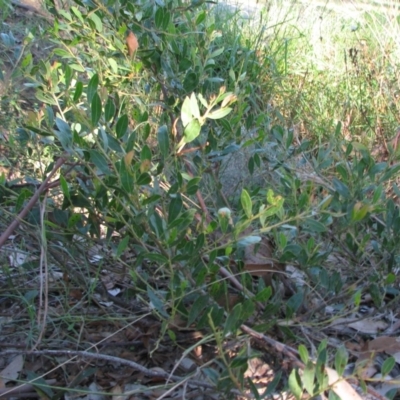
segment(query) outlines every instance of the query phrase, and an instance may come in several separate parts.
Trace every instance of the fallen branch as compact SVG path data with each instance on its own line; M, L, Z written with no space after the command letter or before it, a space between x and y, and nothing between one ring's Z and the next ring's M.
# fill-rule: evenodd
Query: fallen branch
M214 385L201 381L190 379L190 381L186 378L168 374L167 372L149 369L133 361L113 356L103 354L93 353L85 351L61 350L37 350L33 351L25 350L6 350L1 353L4 356L17 354L21 354L33 356L69 356L71 357L69 361L73 361L77 358L86 358L100 360L109 362L113 364L125 365L135 370L140 372L149 377L168 379L178 382L183 381L188 381L188 384L208 389L214 389ZM28 383L32 383L36 380L33 380Z
M66 162L67 158L61 157L57 161L52 170L40 186L26 205L23 209L15 219L2 234L0 237L0 248L2 247L9 237L19 225L33 207L37 202L41 194L48 190L48 185L50 180L53 176L65 162Z

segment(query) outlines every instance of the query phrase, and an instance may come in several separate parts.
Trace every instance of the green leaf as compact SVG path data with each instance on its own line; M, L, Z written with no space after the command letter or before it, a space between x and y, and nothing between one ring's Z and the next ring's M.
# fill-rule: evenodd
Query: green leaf
M157 132L158 142L159 148L162 156L165 158L169 155L169 138L168 129L166 125L161 125L163 126L160 126Z
M395 283L396 281L396 274L392 273L390 273L386 276L385 283L387 285L391 285Z
M186 127L184 130L185 143L189 143L191 142L199 136L201 130L201 126L198 120L197 119L193 119Z
M84 24L84 20L81 12L75 7L71 7L70 10L72 11L82 24Z
M72 141L72 133L69 125L64 121L58 117L57 117L55 121L58 130L54 130L54 133L59 140L62 146L65 150L69 150L71 149Z
M315 371L315 366L310 360L306 365L306 366L303 372L302 382L304 387L310 395L314 395L314 391Z
M331 390L329 391L328 400L342 400L342 398L337 395L333 390Z
M194 93L192 93L190 97L190 111L193 117L197 119L201 118L200 117L200 112L196 97Z
M354 304L357 309L360 305L362 297L362 293L361 290L359 290L354 294L353 298Z
M68 220L67 225L69 229L75 228L78 223L82 221L82 215L80 214L73 214Z
M165 311L164 306L166 303L165 299L160 299L157 295L150 287L151 286L147 286L147 293L149 297L151 304L150 306L154 308L160 314L166 318L170 317L169 316L167 312Z
M224 332L223 337L227 337L228 335L235 334L237 329L238 329L241 324L241 320L240 319L242 312L242 306L239 302L239 304L237 304L229 314L226 320L224 328Z
M320 222L310 218L306 219L305 219L303 223L303 228L305 231L319 233L326 232L327 229L325 225L324 225Z
M345 347L343 346L344 345L340 346L336 352L335 357L335 369L337 372L339 376L343 376L343 374L348 362L348 353Z
M204 11L200 12L196 19L195 23L197 26L201 24L206 18L206 12L203 10Z
M268 189L267 194L267 201L270 205L279 206L283 205L284 201L284 199L279 195L275 196L275 195L272 189Z
M100 119L102 111L102 106L100 97L96 91L93 96L91 104L91 117L92 127L96 127Z
M289 377L289 387L296 399L299 400L302 398L303 388L302 390L301 380L297 369L293 369Z
M89 15L89 17L94 23L97 31L101 33L103 30L102 22L98 15L94 13L93 13Z
M348 186L336 178L333 178L332 183L338 193L342 196L347 199L349 199L351 196Z
M114 74L118 74L118 65L114 58L108 58L108 61L110 65L111 69Z
M36 98L40 101L46 104L52 105L53 106L57 106L58 103L57 102L50 94L46 93L45 93L41 90L38 89L35 94Z
M169 206L168 217L168 222L169 224L173 222L179 215L182 209L183 205L183 204L182 200L180 196L176 196L171 199Z
M128 125L129 119L128 121L128 116L125 114L119 118L119 119L116 125L116 130L117 138L120 138L124 136L127 131Z
M193 322L199 318L201 313L206 307L209 303L210 299L208 295L204 295L196 298L191 307L190 310L187 323L188 328Z
M115 137L108 134L106 134L108 142L109 148L118 153L123 153L123 150L119 142Z
M70 68L76 71L81 72L85 72L85 68L82 66L78 64L72 63L73 64L69 64Z
M218 210L218 221L220 225L220 230L221 228L222 233L226 233L230 224L232 220L231 217L231 213L230 209L226 208L223 208Z
M209 56L209 58L213 58L217 57L223 53L224 51L224 47L222 47L212 52Z
M151 150L148 145L144 145L141 151L140 155L140 159L141 161L150 160L151 162L152 154Z
M207 102L204 98L202 94L200 93L198 93L197 96L198 99L205 108L208 108L209 106Z
M365 218L365 217L368 213L370 210L370 206L366 204L362 204L361 202L357 202L354 206L352 210L351 217L351 221L354 222L358 222Z
M152 180L151 176L147 172L143 172L145 173L140 174L139 178L138 178L136 183L141 186L150 184Z
M71 130L71 129L68 123L58 117L57 117L55 121L56 125L60 132L61 132L66 135L72 135Z
M173 330L169 329L168 330L167 332L169 337L173 342L176 342L176 334Z
M155 262L160 265L165 265L168 263L168 259L164 256L158 253L141 253L137 260L137 264L138 264L142 263L144 259L149 260L147 261Z
M100 153L96 150L88 150L88 151L90 155L90 159L99 170L106 175L110 175L111 171L108 165L108 162L104 155Z
M98 74L94 74L90 80L87 89L87 96L88 102L90 102L91 104L94 94L97 93L98 88L99 80Z
M324 365L326 362L326 357L327 355L326 350L328 342L328 341L325 337L320 343L317 350L318 356L318 362L322 362ZM324 351L325 351L323 354L321 353Z
M114 105L114 100L110 97L108 97L105 107L104 115L106 122L108 122L114 117L116 110L115 103Z
M115 256L118 258L122 255L125 250L126 249L129 242L129 236L125 236L122 240L119 241L118 247L116 251Z
M390 179L400 171L400 164L397 164L393 166L379 179L379 183L382 183Z
M171 19L171 15L169 11L165 10L163 19L162 28L163 30L167 30L169 23Z
M259 390L254 383L250 377L247 377L246 379L250 390L251 390L253 397L251 397L255 399L256 400L261 400L261 399L260 395ZM265 393L263 397L264 398L266 398ZM270 385L267 385L267 389L269 386Z
M325 369L326 362L327 360L326 341L322 341L318 347L318 356L315 370L315 374L317 378L317 380L321 388L324 390L326 389L328 381L328 378Z
M33 194L28 190L22 190L17 199L15 202L15 212L17 212L18 213L21 209L26 199L30 197Z
M183 86L186 92L194 92L197 87L199 83L199 79L198 75L194 72L193 71L189 71L186 75L183 84Z
M191 179L187 184L186 189L186 193L189 195L193 195L198 191L199 185L198 185L201 180L200 176L195 178Z
M237 246L242 247L246 247L250 245L254 245L261 242L261 237L259 236L247 236L239 239L237 243Z
M299 345L298 349L301 360L304 364L307 364L309 360L309 356L307 348L302 344L300 345Z
M232 110L232 108L228 107L224 107L226 108L221 108L217 110L207 114L207 118L212 119L220 119L224 117L229 114Z
M193 218L196 212L194 209L192 209L186 211L179 216L176 220L172 222L167 226L171 229L177 227L178 227L180 232L182 233L186 232L186 230L193 221Z
M159 29L162 29L163 25L164 13L164 9L160 7L158 8L157 8L154 19L156 27Z
M27 370L26 373L26 377L31 383L37 392L40 398L54 398L55 394L44 378L29 370Z
M58 9L58 13L64 17L66 19L71 22L72 22L72 19L71 14L64 10L60 9L59 11Z
M246 220L244 221L240 221L235 224L234 229L234 237L239 237L240 233L241 233L247 229L251 224L251 220Z
M231 362L229 367L233 369L236 368L241 368L245 367L244 370L246 370L248 366L248 357L242 356L235 356Z
M80 81L78 81L76 85L74 94L73 99L73 100L76 104L79 100L82 94L83 90L83 83Z
M193 116L191 112L191 103L189 95L188 97L187 95L182 105L181 112L181 117L182 123L184 128L186 128L191 121L193 120Z
M255 164L254 162L254 158L253 156L249 158L248 165L248 169L251 175L253 175L254 171Z
M68 199L70 199L70 194L68 184L64 177L61 174L60 177L60 185L64 196Z
M253 299L255 301L263 302L267 302L272 295L272 290L271 286L267 286L269 287L264 287L261 291L256 294Z
M303 302L304 300L304 293L300 291L296 293L286 301L286 305L290 310L297 311Z
M277 205L271 206L265 209L260 216L260 220L262 216L264 223L266 219L267 218L276 214L282 209L284 201L283 197L281 203Z
M73 76L74 75L72 70L67 63L64 68L65 74L65 84L66 88L68 88L70 87Z
M246 215L246 217L250 219L252 216L252 201L250 196L248 192L244 189L243 188L241 195L241 203L244 211Z
M360 387L363 393L367 393L368 391L368 389L365 381L361 379L360 378L359 383ZM342 400L341 398L340 400Z
M381 373L383 376L384 377L388 375L392 370L394 367L396 363L396 360L394 359L395 358L391 356L387 358L382 365L381 369Z
M374 191L372 202L374 204L376 204L381 198L383 191L383 187L380 183L380 185L378 185Z

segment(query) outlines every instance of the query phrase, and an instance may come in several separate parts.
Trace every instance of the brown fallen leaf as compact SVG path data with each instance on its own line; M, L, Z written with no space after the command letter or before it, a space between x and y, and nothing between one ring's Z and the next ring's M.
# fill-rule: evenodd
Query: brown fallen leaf
M350 384L343 378L339 377L338 373L334 370L328 367L325 368L328 378L328 382L332 389L341 399L352 400L363 400L360 396Z
M131 58L132 57L134 53L135 53L139 46L137 38L133 32L131 31L130 30L127 36L126 41L126 42L128 50L128 54Z
M373 340L368 343L368 349L369 351L380 352L385 352L389 354L395 353L400 351L400 340L398 337L382 336Z
M244 268L250 275L255 276L262 277L268 287L272 282L272 276L274 272L280 272L285 270L285 266L273 258L273 246L270 240L266 237L262 237L260 243L247 246L244 253Z
M386 336L382 336L367 342L366 342L358 352L358 358L356 364L358 374L362 379L366 379L370 378L378 372L377 364L375 360L379 354L385 353L392 356L396 358L398 353L400 352L400 341L395 337Z
M12 361L1 371L0 372L0 388L5 388L7 383L10 381L13 381L18 379L19 375L23 368L24 363L24 359L22 355L19 355L12 359Z
M234 306L243 301L243 296L233 293L227 293L226 295L222 295L217 298L216 300L219 305L225 309L225 310L230 311L234 308Z

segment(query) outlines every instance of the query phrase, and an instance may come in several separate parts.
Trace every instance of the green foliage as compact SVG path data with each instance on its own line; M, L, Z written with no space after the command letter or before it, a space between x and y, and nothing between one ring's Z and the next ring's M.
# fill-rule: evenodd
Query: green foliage
M25 181L41 180L54 166L53 158L68 157L68 163L60 172L58 193L46 203L54 219L46 221L45 235L49 242L59 240L70 250L75 237L103 239L111 248L112 258L123 264L135 285L130 294L141 301L161 323L161 332L175 341L175 333L170 327L177 320L186 327L205 331L218 351L216 364L202 369L222 392L249 387L257 399L271 395L280 382L279 374L261 396L252 381L243 378L252 356L241 342L234 356L225 350L225 340L237 340L243 325L251 321L259 331L269 332L279 319L292 320L314 293L323 302L346 292L349 305L357 309L365 292L379 308L387 292L399 297L394 271L399 265L400 210L391 194L400 195L396 179L400 170L394 152L387 161L372 155L368 140L356 140L359 129L374 125L379 116L371 114L375 103L364 104L365 99L380 88L377 78L366 76L367 61L363 59L343 81L321 93L332 76L330 69L314 75L306 91L298 88L309 78L292 79L303 70L298 44L305 42L304 32L287 39L292 27L281 21L268 36L264 25L251 37L240 24L237 13L224 19L202 2L188 4L173 0L141 3L111 0L105 5L75 0L69 10L61 10L47 32L52 44L51 54L35 62L26 56L16 70L27 78L42 112L25 116L13 138L15 148L42 161L40 171L33 170ZM275 246L271 259L282 264L293 264L304 273L307 284L297 282L291 295L282 302L282 294L263 277L251 275L246 258L249 249L260 249L267 235ZM326 342L321 343L313 360L303 344L298 350L305 369L291 371L288 384L295 397L314 396L329 389L325 368L330 361ZM251 178L260 170L267 178L261 184L249 179L236 197L223 194L224 175L219 170L220 164L244 151L250 152L246 164ZM20 213L34 193L29 187L15 188L3 177L1 184L1 205L13 207L13 213ZM334 367L341 377L349 359L345 348L339 348L334 357ZM140 45L133 57L128 56L124 41L129 30L137 36ZM346 255L346 277L330 261L335 254ZM370 267L366 287L358 287L359 268ZM279 326L279 331L289 339L296 338L295 328ZM28 217L29 224L39 224L39 209L33 209ZM93 290L92 271L82 272L85 285ZM333 122L351 114L354 119L352 127ZM306 128L304 141L292 127L300 121ZM29 291L23 298L27 308L33 307L30 297L38 294ZM242 285L234 287L221 271L226 271ZM381 367L384 375L394 367L391 358ZM12 34L3 36L4 46L11 44ZM125 262L125 256L132 250L135 259ZM349 130L355 136L345 140ZM270 107L271 98L279 105ZM393 116L383 123L390 125Z

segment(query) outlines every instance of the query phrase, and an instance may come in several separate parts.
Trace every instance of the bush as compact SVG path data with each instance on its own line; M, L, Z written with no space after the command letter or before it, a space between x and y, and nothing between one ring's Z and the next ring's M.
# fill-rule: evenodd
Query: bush
M394 271L399 262L397 249L400 214L389 190L398 195L398 187L390 181L398 175L399 165L374 158L366 145L343 139L342 124L319 113L315 137L300 138L294 122L309 123L303 107L320 88L319 83L297 93L289 107L288 102L300 81L291 80L297 66L289 62L303 36L289 40L283 37L292 32L286 22L272 26L269 16L249 28L236 11L224 18L206 3L109 1L105 5L75 0L69 9L54 9L55 21L46 32L51 43L51 54L37 62L25 54L18 69L28 81L24 84L34 89L40 112L25 115L10 142L12 150L39 162L31 164L23 182L2 178L3 219L8 222L20 211L33 242L41 245L41 255L49 255L61 269L63 290L75 299L99 306L108 300L135 312L136 329L155 340L150 345L146 338L146 354L161 358L165 341L178 348L180 330L202 330L202 339L192 342L182 354L182 359L203 343L213 349L197 360L204 378L228 396L250 390L259 399L259 391L245 373L251 360L258 356L254 344L248 348L239 337L251 324L254 334L277 332L282 342L302 341L296 329L277 320L292 320L344 294L353 307L359 307L361 292L369 293L377 307L381 307L388 292L397 294ZM313 395L329 388L325 374L318 373L315 387L313 366L303 345L300 350L309 378L303 386L294 371L288 378L291 389L299 397L304 389ZM38 325L31 311L29 345L45 344L50 327L46 318ZM53 325L66 328L75 341L79 326L66 299L64 316ZM27 310L37 307L43 292L18 288L21 302ZM24 271L44 266L36 256L17 265ZM121 298L111 297L105 275L124 290ZM288 281L286 268L289 264L301 273L301 280ZM318 365L329 364L324 343ZM262 396L271 394L280 380L280 376ZM360 290L358 279L361 272L368 278ZM358 69L353 76L358 85L361 73ZM59 174L58 179L50 183L50 174ZM234 350L227 350L227 341L234 343ZM133 42L128 52L126 36ZM1 245L11 233L6 230ZM345 273L337 268L342 261ZM256 35L245 34L251 28Z

